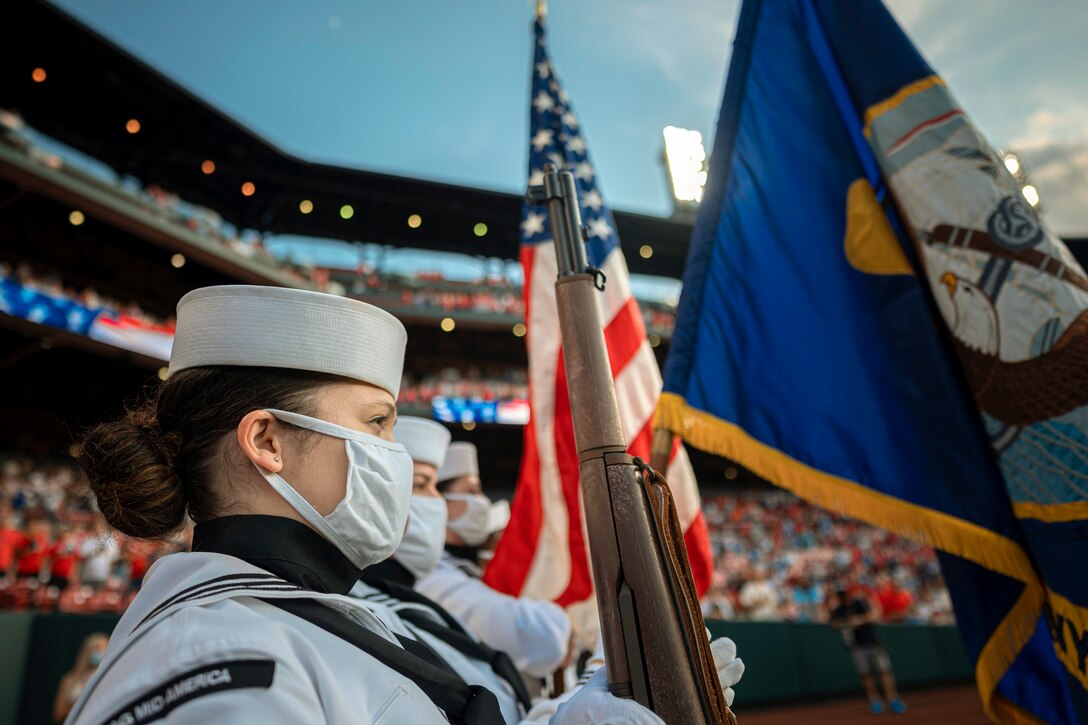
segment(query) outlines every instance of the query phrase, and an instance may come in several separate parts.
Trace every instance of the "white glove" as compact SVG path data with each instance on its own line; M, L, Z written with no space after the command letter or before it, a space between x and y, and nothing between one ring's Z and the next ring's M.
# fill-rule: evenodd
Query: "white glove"
M633 701L613 696L608 690L607 670L602 666L570 699L560 704L550 721L551 725L665 725L656 714Z
M723 637L716 640L712 640L710 644L715 666L727 705L732 706L735 696L733 686L739 682L744 672L745 668L743 661L736 657L736 645L731 639Z

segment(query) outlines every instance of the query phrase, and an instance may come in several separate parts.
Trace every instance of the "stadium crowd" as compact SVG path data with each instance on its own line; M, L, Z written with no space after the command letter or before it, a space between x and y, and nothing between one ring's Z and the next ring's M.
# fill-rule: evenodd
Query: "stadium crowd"
M518 320L524 320L524 302L521 286L502 279L484 276L473 282L454 282L435 272L429 272L407 275L382 272L369 264L354 271L354 280L346 285L352 295L396 313L429 312L439 314L454 314L458 312L509 317ZM662 336L670 336L675 323L675 305L662 302L638 299L647 330ZM333 274L333 270L317 270L319 280L323 278L320 273ZM346 280L343 270L338 270L335 277Z
M123 611L138 589L147 570L158 557L187 547L185 535L172 542L152 543L129 539L108 530L74 464L66 461L39 460L19 455L1 455L0 460L0 609L31 609L86 613Z
M65 283L60 275L48 270L35 269L30 265L22 263L16 265L0 260L0 288L3 292L25 296L29 292L35 292L57 300L67 300L89 310L104 308L152 327L173 330L174 326L174 318L160 318L148 313L133 301L123 301L101 294L94 286L77 289ZM0 311L11 313L11 304L5 300L0 300Z
M527 371L523 368L484 368L472 366L466 369L448 367L435 372L429 372L416 375L404 373L398 402L403 405L429 405L436 397L490 400L524 400L528 398Z
M705 617L732 620L828 622L827 595L838 585L864 590L879 607L883 621L895 623L953 624L952 600L943 583L934 550L901 537L809 504L783 490L749 490L739 494L703 499L703 511L708 523L715 562L713 581L702 602Z
M458 283L433 270L405 275L379 269L380 265L362 265L345 278L344 271L298 263L270 252L263 236L252 230L239 230L223 220L217 212L182 199L176 194L155 184L145 186L133 177L120 177L96 166L93 174L82 156L27 127L18 113L0 109L0 140L36 163L70 175L134 202L153 215L216 243L233 254L262 263L291 278L313 284L321 291L343 295L348 293L396 312L406 313L419 312L442 314L467 313L524 318L524 305L520 284L486 271L486 265L482 266L480 280ZM645 324L650 332L662 337L669 336L675 319L675 305L640 300ZM130 304L99 304L129 314ZM85 292L70 296L76 300ZM130 316L140 318L137 309Z
M814 507L782 491L761 489L704 499L703 510L709 526L716 567L711 586L703 600L704 613L708 618L737 620L827 622L826 599L829 590L849 572L851 584L865 589L880 606L884 622L950 624L953 620L951 604L932 550L870 526ZM107 532L74 462L0 454L0 608L56 610L74 612L122 611L134 595L149 566L165 553L186 548L188 531L171 542L156 544L132 540Z
M225 222L219 214L208 208L186 202L177 195L156 185L145 185L131 176L119 176L98 163L30 128L16 111L0 109L0 142L24 155L30 161L70 176L112 194L124 197L151 214L216 243L236 254L262 263L300 281L310 279L312 270L277 258L267 250L260 235L246 230L238 230Z
M471 282L455 282L447 279L440 272L424 271L407 275L387 272L367 263L353 271L317 269L319 281L325 275L347 280L347 274L353 277L347 286L352 295L391 310L424 311L443 313L469 312L523 318L524 306L520 288L506 280L484 276L481 269L481 279Z

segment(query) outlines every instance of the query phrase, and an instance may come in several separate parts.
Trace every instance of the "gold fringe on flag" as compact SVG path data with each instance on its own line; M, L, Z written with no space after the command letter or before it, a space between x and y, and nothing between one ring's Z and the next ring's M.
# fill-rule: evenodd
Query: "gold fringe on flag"
M983 648L976 665L976 680L987 716L1000 722L1020 723L1039 722L1031 714L996 695L995 687L1034 633L1045 597L1044 590L1023 548L1013 540L965 520L881 493L852 481L813 468L754 438L738 426L690 406L682 396L666 392L661 395L654 422L655 427L670 430L692 446L733 460L762 478L820 507L847 515L967 560L1024 583L1025 589Z

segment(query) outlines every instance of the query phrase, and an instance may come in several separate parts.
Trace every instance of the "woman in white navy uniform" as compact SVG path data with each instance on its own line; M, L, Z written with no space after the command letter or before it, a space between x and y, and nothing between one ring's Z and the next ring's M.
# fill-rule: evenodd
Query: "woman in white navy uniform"
M506 654L493 650L468 632L462 624L439 605L413 589L417 579L431 573L442 555L446 537L447 507L436 487L436 472L444 461L451 437L449 430L437 421L401 415L394 426L394 436L407 450L413 461L413 487L407 529L399 547L390 559L367 568L351 593L366 600L375 614L393 630L401 630L430 647L468 683L487 687L497 698L504 717L508 723L516 723L524 717L531 706L530 696L514 664Z
M120 532L140 538L163 537L183 526L187 516L196 523L192 552L167 555L150 568L141 591L115 629L103 662L66 720L70 723L145 723L165 719L177 723L291 722L498 723L503 721L496 699L486 688L469 685L419 642L392 632L359 600L346 596L364 568L387 558L401 544L411 497L412 460L391 434L407 333L391 315L358 301L305 291L239 286L198 289L180 300L169 377L149 402L116 421L89 430L79 458L105 518ZM560 706L552 722L661 722L645 708L610 696L601 676Z
M442 605L487 645L510 655L518 669L530 677L547 678L556 670L570 663L571 624L563 609L554 603L520 598L496 591L482 581L477 549L492 532L489 523L494 505L482 491L476 449L472 443L458 442L450 445L444 462L437 474L438 488L446 500L449 520L447 526L446 551L442 559L430 574L417 582L416 587L419 592Z

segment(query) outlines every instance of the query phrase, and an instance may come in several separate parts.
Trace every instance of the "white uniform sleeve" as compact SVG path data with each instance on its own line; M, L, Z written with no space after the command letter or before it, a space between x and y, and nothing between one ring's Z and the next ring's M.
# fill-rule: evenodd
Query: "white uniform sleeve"
M439 603L457 618L486 645L509 655L519 671L534 677L547 677L561 665L566 656L571 632L571 624L563 609L554 603L518 598L497 591L453 566L441 565L417 584L417 590Z
M178 612L157 624L128 650L106 658L98 675L92 680L86 701L69 720L70 725L134 724L155 721L200 725L212 723L311 723L363 721L373 723L442 721L441 713L408 681L345 642L306 623L297 630L253 613L249 608L230 602L221 604L223 609L194 607ZM304 635L309 627L320 633L319 646Z
M137 723L165 718L167 723L189 723L201 725L211 722L322 722L322 705L314 688L312 677L306 674L293 657L283 658L251 651L244 654L237 652L209 653L196 664L191 661L184 666L160 667L155 675L136 678L134 673L109 677L97 687L74 723ZM135 686L125 686L125 680L140 682Z
M173 710L165 719L168 724L206 725L213 722L230 723L260 723L289 722L324 723L323 709L310 677L288 662L276 661L272 685L266 688L245 688L226 690L196 697Z

